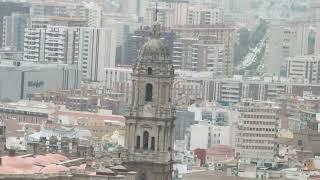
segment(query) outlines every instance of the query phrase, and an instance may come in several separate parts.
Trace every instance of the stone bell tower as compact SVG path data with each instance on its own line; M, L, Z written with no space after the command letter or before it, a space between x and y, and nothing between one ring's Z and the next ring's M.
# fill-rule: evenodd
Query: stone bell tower
M138 180L170 180L172 168L172 154L174 139L174 131L175 109L171 100L172 88L174 80L174 69L170 58L169 51L160 37L160 25L156 23L152 29L152 36L148 42L140 49L138 58L133 70L132 79L132 100L130 110L126 122L126 139L125 144L128 151L128 159L125 164L128 168L137 172L139 176Z

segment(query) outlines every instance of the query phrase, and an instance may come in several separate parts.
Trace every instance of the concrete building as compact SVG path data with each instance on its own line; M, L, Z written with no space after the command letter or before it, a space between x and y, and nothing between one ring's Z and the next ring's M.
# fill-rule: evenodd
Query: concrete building
M30 15L35 16L47 16L66 17L77 17L81 18L86 19L88 15L88 11L86 7L82 4L75 2L70 2L66 1L57 3L58 2L53 1L41 2L34 1L29 4L31 4L30 9Z
M150 4L150 5L146 10L146 18L144 19L144 23L149 26L151 26L155 20L156 19L155 14L156 16L156 7L157 9L157 22L159 22L162 26L166 27L170 27L178 25L186 25L187 23L187 14L189 6L189 2L187 1L181 0L183 1L164 1L158 2L157 6L157 8L155 3Z
M19 2L12 2L2 1L4 2L0 2L0 46L4 45L3 44L3 17L6 16L12 16L10 15L14 12L24 14L29 14L29 12L30 8L28 4Z
M314 95L319 95L320 86L317 84L313 84L306 82L293 81L289 79L285 78L273 77L249 77L251 78L243 77L236 77L236 76L232 78L208 80L207 82L203 82L203 87L206 91L202 90L203 96L210 101L217 101L224 104L230 104L240 102L241 98L251 98L255 100L265 101L268 100L274 100L282 94L286 94L299 96L303 96L304 91L311 91Z
M50 90L57 90L62 89L66 90L79 88L81 80L81 74L77 68L77 67L70 65L48 64L45 63L41 64L30 62L1 61L0 68L0 99L5 100L16 100L29 98L33 94L38 92L42 92ZM10 77L10 80L7 79Z
M185 24L192 25L212 25L219 24L223 23L223 19L224 13L223 15L223 10L218 8L211 8L207 6L201 5L193 5L195 6L191 6L188 8L187 17L187 23Z
M116 34L115 29L109 28L82 28L55 26L51 26L46 28L33 28L27 29L25 33L24 50L24 59L28 61L51 62L60 62L68 64L78 64L78 68L81 70L83 79L90 81L103 81L105 77L104 67L115 67L116 39Z
M310 23L306 23L288 22L290 23L274 24L270 24L266 34L267 38L265 59L264 60L265 62L266 72L270 74L280 74L281 71L283 76L287 69L287 58L291 57L309 55L319 55L320 40L319 25L314 26Z
M231 130L230 126L221 126L212 124L208 121L201 121L197 124L191 125L190 130L190 143L189 141L190 146L190 150L201 149L207 149L215 146L216 145L231 145Z
M24 39L24 60L28 61L47 62L56 62L67 63L72 64L78 61L78 57L77 56L78 52L77 41L75 37L79 33L78 29L74 28L60 27L54 27L52 26L47 28L29 28L25 30Z
M320 56L314 56L308 55L310 56L302 56L290 57L288 58L287 69L287 77L290 79L296 80L296 81L308 83L312 84L316 84L320 82Z
M136 16L140 18L146 17L146 11L147 7L149 7L151 1L149 0L126 0L121 3L122 7L123 13Z
M99 5L92 3L86 5L87 10L87 14L88 26L91 27L99 28L102 27L102 7L99 6Z
M29 15L27 14L12 13L10 16L7 16L3 17L3 28L2 33L3 31L2 37L3 41L2 43L2 47L9 47L18 51L23 51L24 41L24 34L25 28L27 28L29 21Z
M57 26L76 27L87 27L87 19L84 19L80 17L70 17L52 16L45 16L31 15L30 18L30 28L46 28L50 26Z
M238 108L240 115L237 131L236 140L236 151L241 159L246 159L255 162L262 160L262 161L272 161L276 153L276 145L275 138L279 123L278 113L280 109L275 103L269 102L254 101L250 99L243 99L239 105Z
M178 37L174 44L173 51L173 59L174 67L178 69L190 70L197 71L212 71L215 77L229 77L233 75L233 51L235 40L235 33L234 28L223 25L208 25L194 26L188 25L190 26L181 26L172 28Z
M28 124L41 125L46 123L47 122L50 115L53 111L52 110L49 103L41 103L33 101L30 101L22 100L17 102L3 103L0 104L0 117L4 119L8 119L12 120L14 119L19 123Z
M126 102L130 102L132 94L132 85L131 80L132 69L128 68L125 68L117 67L115 68L107 68L105 69L106 73L105 82L105 88L108 94L109 93L120 93L124 95L124 101Z
M105 72L104 68L111 68L115 66L116 47L117 43L117 37L115 29L111 28L80 28L79 35L79 56L78 66L80 70L81 68L83 78L84 80L93 81L100 81L100 82L105 80Z

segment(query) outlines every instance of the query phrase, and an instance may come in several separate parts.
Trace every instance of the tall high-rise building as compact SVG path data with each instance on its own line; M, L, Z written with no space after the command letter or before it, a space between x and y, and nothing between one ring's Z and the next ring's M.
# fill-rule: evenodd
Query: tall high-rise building
M145 17L146 13L146 8L149 7L151 0L123 0L122 5L122 9L123 13L134 15L141 18Z
M197 5L199 6L190 6L188 9L187 17L186 18L187 24L192 25L210 25L221 24L223 21L223 10L219 8L212 8L201 5L202 6Z
M13 13L15 12L23 14L29 14L29 5L25 3L21 3L9 2L3 1L1 2L0 3L0 48L3 44L3 17L5 16L9 16Z
M233 76L233 60L235 37L235 32L234 28L223 25L199 25L197 26L189 25L187 26L175 27L171 29L176 33L178 37L174 43L173 52L173 63L176 69L184 69L198 71L212 71L215 77L228 76Z
M171 95L174 78L174 71L168 48L160 38L160 24L153 25L153 31L151 39L141 48L137 62L134 67L132 77L133 90L132 101L126 123L126 129L125 146L128 151L127 160L125 163L129 168L138 172L138 179L167 180L172 180L172 161L173 145L175 137L174 129L175 113L174 107L171 99Z
M320 37L319 26L313 26L309 23L290 22L292 23L281 24L279 25L270 24L266 35L267 39L266 47L266 51L264 60L265 68L266 72L270 74L280 74L282 71L284 75L287 69L287 60L289 57L309 55L311 54L318 55L320 54Z
M5 16L3 19L3 32L2 37L3 35L3 41L2 46L5 47L11 47L19 51L23 51L24 35L25 28L27 28L29 20L29 14L12 13L11 16Z
M104 81L105 75L104 67L115 67L115 57L117 40L116 39L117 35L115 29L111 28L97 28L85 27L87 28L67 27L51 26L47 28L32 28L26 29L24 45L24 60L31 61L61 62L68 64L77 64L82 73L83 80L94 81Z
M28 28L25 30L24 41L24 60L31 61L37 61L58 62L69 63L76 62L75 56L70 56L71 54L73 55L77 54L76 45L77 42L73 39L76 35L78 30L74 28L58 27L51 27L47 28Z
M239 155L240 158L248 159L252 162L263 160L269 161L273 159L276 152L276 141L275 143L276 134L279 123L278 113L280 108L274 103L272 102L254 101L250 99L243 99L237 108L240 114L238 125L236 140L236 151Z
M110 67L114 67L115 65L116 48L117 42L116 38L117 36L115 30L111 28L80 28L79 37L79 56L78 66L82 71L82 75L83 79L91 81L104 81L105 76L105 72L104 68Z

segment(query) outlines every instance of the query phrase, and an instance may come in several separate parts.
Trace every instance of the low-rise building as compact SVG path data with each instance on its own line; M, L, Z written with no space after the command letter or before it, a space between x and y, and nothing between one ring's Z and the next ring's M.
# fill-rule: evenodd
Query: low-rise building
M75 89L79 88L81 80L81 74L76 66L70 65L60 64L40 63L20 61L16 61L2 60L0 64L0 100L17 100L30 98L34 93L44 92L50 90L68 90ZM7 78L10 77L10 80Z

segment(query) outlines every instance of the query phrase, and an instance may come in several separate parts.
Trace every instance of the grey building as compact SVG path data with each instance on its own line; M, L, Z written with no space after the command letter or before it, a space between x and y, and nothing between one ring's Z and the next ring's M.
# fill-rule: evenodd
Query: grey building
M0 2L0 46L2 46L3 42L2 44L3 38L2 40L3 28L3 17L6 16L10 16L13 12L17 12L25 14L29 14L29 9L30 11L29 5L25 3L21 3L7 2Z
M23 51L24 43L24 38L25 28L27 28L29 20L29 14L13 13L9 16L5 16L3 19L3 32L2 36L3 36L2 46L5 47L10 47L18 51Z
M176 120L175 122L176 138L174 139L179 140L184 140L185 136L185 134L188 128L192 125L196 123L195 119L195 115L194 112L192 112L185 110L177 110L176 113Z
M0 100L13 100L26 99L30 97L35 93L42 92L50 90L64 90L75 89L79 88L81 80L81 74L77 67L70 65L48 64L42 64L30 62L8 61L0 61Z

